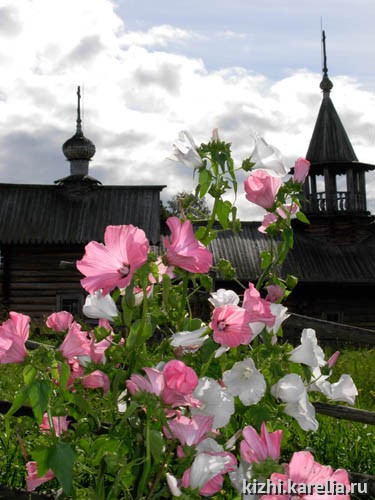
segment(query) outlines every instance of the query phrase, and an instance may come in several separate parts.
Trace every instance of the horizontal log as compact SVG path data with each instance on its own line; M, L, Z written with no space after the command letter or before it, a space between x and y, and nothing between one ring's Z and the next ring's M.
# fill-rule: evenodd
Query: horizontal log
M44 495L36 493L30 492L20 489L10 489L5 486L0 485L0 499L15 500L42 500L53 499L56 497L53 495Z
M366 490L363 494L359 494L356 492L353 498L361 497L367 499L371 497L375 496L375 476L372 475L348 471L350 483L359 483L363 485L367 485ZM363 491L363 488L360 489Z
M37 290L42 289L47 290L57 290L61 289L68 290L72 290L75 294L77 289L82 291L82 287L80 286L79 282L74 282L70 283L62 282L57 284L55 283L22 283L18 282L11 284L11 289L18 290L26 289L31 290L35 289Z
M41 305L48 304L46 305L56 304L56 294L55 294L48 296L34 295L26 297L25 296L21 296L17 295L13 295L10 300L12 304L25 304L26 306L31 305L37 304Z
M11 269L9 271L9 275L14 278L21 277L26 278L26 277L30 278L34 278L42 275L47 272L46 278L58 277L58 278L83 276L78 271L71 268L69 271L59 268L39 268L35 267L33 268L27 267L29 268Z
M296 314L293 313L284 323L284 326L288 327L305 328L312 328L316 330L316 333L319 340L335 341L339 343L346 342L365 345L375 345L375 331L344 324L335 323L315 318Z
M313 403L317 413L322 414L336 418L353 421L359 422L367 424L375 425L375 412L373 412L366 410L351 408L341 405L335 405L328 403L318 402Z

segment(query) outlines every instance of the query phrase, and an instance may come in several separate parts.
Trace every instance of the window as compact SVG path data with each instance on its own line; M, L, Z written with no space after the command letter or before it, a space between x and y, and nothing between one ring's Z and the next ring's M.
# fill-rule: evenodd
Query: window
M338 323L343 323L344 321L344 316L343 312L339 311L335 311L337 312L323 312L322 315L322 319L328 321Z
M62 311L63 310L69 312L74 316L81 316L82 312L83 302L83 296L80 294L57 294L57 302L56 306L58 311Z

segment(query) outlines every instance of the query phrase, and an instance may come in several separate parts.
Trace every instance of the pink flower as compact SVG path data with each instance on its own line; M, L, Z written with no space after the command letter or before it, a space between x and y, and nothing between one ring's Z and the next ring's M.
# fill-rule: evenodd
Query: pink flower
M54 429L56 436L60 436L63 432L66 432L70 422L67 420L67 416L62 416L58 417L53 415L52 420ZM50 425L47 413L44 413L42 422L39 427L40 427L41 431L50 431Z
M333 368L333 367L336 363L340 355L340 351L336 351L328 360L327 362L327 366L329 369Z
M73 317L72 314L66 311L62 311L51 314L48 318L47 317L46 324L47 326L57 332L68 329L73 321Z
M253 283L249 283L248 288L244 293L243 308L249 313L250 317L250 322L259 322L271 327L275 324L275 316L272 314L270 304L267 300L261 298L259 291L255 287Z
M225 305L215 309L212 316L212 320L209 326L214 332L213 338L215 342L228 347L236 347L242 344L245 345L249 343L253 338L249 323L251 319L249 312L245 309L234 305Z
M175 405L185 404L189 402L189 398L191 399L192 394L198 384L198 377L193 369L185 365L182 361L176 360L172 360L167 362L162 372L164 377L165 386L162 393L162 398L165 403Z
M195 238L191 221L187 220L182 222L176 217L169 217L166 222L171 232L170 238L165 238L164 243L167 251L166 254L167 264L175 266L193 273L207 273L212 265L212 253Z
M309 172L310 166L310 162L307 160L303 158L299 158L295 161L293 179L296 182L303 183L305 180Z
M151 393L159 396L163 390L165 385L163 373L154 368L146 367L142 369L146 372L146 377L136 374L131 375L131 377L126 383L127 388L132 395L138 391L143 391Z
M174 278L175 276L173 272L174 268L173 266L166 266L163 262L161 258L159 256L155 262L156 267L157 265L157 277L156 277L151 273L150 272L149 279L150 283L154 284L157 283L161 283L163 279L163 275L167 275L171 278Z
M105 360L105 352L111 345L112 335L109 335L109 336L99 342L95 343L94 340L95 340L93 336L90 346L90 353L89 355L91 359L94 363L103 363Z
M309 451L294 452L290 462L286 469L286 474L273 473L270 478L273 484L277 485L282 480L284 485L288 485L288 480L292 482L298 490L298 485L300 485L300 494L295 496L300 499L325 498L333 500L350 500L350 486L348 474L345 470L339 469L335 471L329 466L324 466L314 461L313 455ZM330 482L333 489L333 481L336 482L336 490L337 494L331 492L327 494L318 493L317 489L317 485L322 485L325 491ZM269 495L261 496L262 500L288 500L291 496L289 495ZM315 485L314 494L307 494L306 485ZM338 489L342 489L340 493Z
M87 336L86 332L81 331L81 325L75 322L70 325L67 335L58 350L62 352L63 356L68 359L78 356L90 356L91 346L90 341Z
M240 444L241 458L249 463L257 462L258 463L264 461L268 456L274 460L277 460L280 456L280 448L282 437L282 430L278 430L274 432L269 433L264 422L263 421L261 428L261 435L259 436L255 429L251 426L248 426L243 429L243 435L244 439Z
M74 384L74 380L83 376L84 372L84 368L80 365L78 359L74 358L68 360L68 362L70 369L70 374L69 378L67 382L67 387L69 388Z
M102 318L100 318L98 322L98 326L101 327L105 328L107 330L112 332L113 330L111 325L108 319Z
M208 431L212 431L214 416L196 415L191 418L189 418L183 415L180 415L168 422L169 429L164 428L164 432L167 437L171 438L170 430L173 436L179 440L182 445L190 446L199 444L204 438Z
M100 370L96 370L88 375L87 375L82 378L82 385L86 388L102 388L105 395L108 391L110 386L110 381L108 377L105 373Z
M277 215L276 215L273 213L268 213L264 216L263 221L261 226L259 226L258 231L262 233L266 233L266 229L272 224L276 222L278 219Z
M288 204L278 207L277 210L276 210L280 217L286 220L288 216L291 216L297 213L299 209L299 206L295 203L291 203L293 204Z
M81 260L76 263L78 270L86 276L81 282L82 286L91 294L102 288L102 294L105 295L116 287L123 288L129 285L135 271L146 263L148 254L149 244L144 231L132 225L123 225L121 226L108 226L105 231L104 238L104 245L94 241L85 246L85 254Z
M246 193L246 198L251 202L266 209L270 208L274 205L276 196L282 184L281 179L273 176L267 172L262 170L255 170L245 181L244 185Z
M32 491L42 484L54 478L55 476L52 470L48 470L47 473L40 477L38 477L37 462L33 461L30 461L26 463L27 476L26 481L27 487L27 491Z
M272 303L276 303L282 298L284 294L284 290L278 285L270 285L266 287L267 292L266 300Z
M15 363L22 363L27 355L28 354L25 347L25 343L29 335L29 331L30 317L16 312L9 312L9 319L0 326L0 364Z

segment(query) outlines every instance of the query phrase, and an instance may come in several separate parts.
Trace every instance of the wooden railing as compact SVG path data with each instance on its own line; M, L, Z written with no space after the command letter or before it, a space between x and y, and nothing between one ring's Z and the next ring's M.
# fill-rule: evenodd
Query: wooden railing
M339 191L332 195L327 195L326 192L319 192L307 195L307 202L305 202L304 210L308 213L325 213L330 212L337 213L341 213L357 211L366 211L366 201L365 196L361 193L355 193L344 191Z

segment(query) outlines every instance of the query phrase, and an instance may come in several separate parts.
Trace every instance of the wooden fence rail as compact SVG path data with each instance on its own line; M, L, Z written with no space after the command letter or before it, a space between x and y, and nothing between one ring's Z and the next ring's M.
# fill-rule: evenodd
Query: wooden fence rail
M375 346L375 331L344 324L331 322L324 320L296 314L293 313L284 323L285 327L300 328L312 328L316 330L317 338L322 341L327 342L331 342L339 344L344 343L349 343L353 345ZM299 332L298 336L288 332L286 336L292 340L299 340L300 334Z

